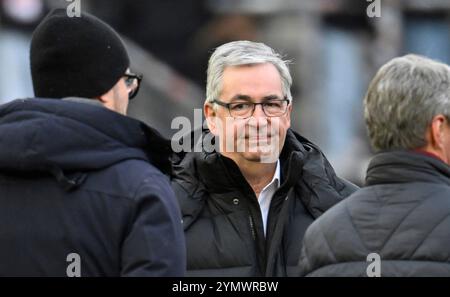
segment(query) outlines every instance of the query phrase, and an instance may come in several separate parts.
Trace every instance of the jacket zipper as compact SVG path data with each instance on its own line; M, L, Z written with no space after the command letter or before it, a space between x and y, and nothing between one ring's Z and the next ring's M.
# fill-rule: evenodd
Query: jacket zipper
M256 235L254 225L252 216L249 213L249 223L253 239L254 240L256 240Z

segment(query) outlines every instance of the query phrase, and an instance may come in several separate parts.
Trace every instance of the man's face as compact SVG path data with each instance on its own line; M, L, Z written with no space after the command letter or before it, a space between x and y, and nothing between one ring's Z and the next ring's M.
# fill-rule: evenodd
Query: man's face
M126 115L129 102L129 93L130 91L125 82L125 78L123 76L118 82L115 87L114 90L114 98L115 110L120 113L124 115ZM128 68L127 71L129 71Z
M109 109L119 113L126 116L129 100L128 98L129 90L126 85L124 77L121 77L117 82L108 92L97 98L101 101L104 106Z
M264 113L262 105L256 105L253 115L245 119L232 117L226 107L215 104L215 110L207 103L205 110L211 132L219 138L221 153L238 163L244 160L255 162L274 163L278 158L285 141L286 132L290 125L290 115L292 107L289 103L285 112L282 116L270 117ZM270 63L252 65L232 66L225 68L222 80L222 90L219 98L214 98L225 103L240 103L244 104L251 103L267 103L266 107L271 106L271 102L284 99L280 74L274 65Z

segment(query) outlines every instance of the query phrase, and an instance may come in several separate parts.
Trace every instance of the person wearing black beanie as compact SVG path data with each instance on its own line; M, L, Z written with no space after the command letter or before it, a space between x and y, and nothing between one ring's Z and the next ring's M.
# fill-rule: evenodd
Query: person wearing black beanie
M77 97L98 99L107 107L125 115L128 104L128 99L135 96L142 77L129 73L130 61L125 46L117 33L108 25L94 16L87 13L82 13L81 17L69 17L65 9L56 9L49 13L34 31L32 38L30 50L30 63L33 86L36 97L47 98L54 98Z
M127 103L138 91L140 77L129 72L130 61L124 45L116 32L94 16L84 13L79 17L69 17L64 10L54 10L37 27L32 38L30 57L33 84L36 98L18 99L0 106L0 276L56 276L60 277L121 276L157 276L180 277L186 274L186 249L180 208L170 183L171 168L171 142L143 122L126 116Z

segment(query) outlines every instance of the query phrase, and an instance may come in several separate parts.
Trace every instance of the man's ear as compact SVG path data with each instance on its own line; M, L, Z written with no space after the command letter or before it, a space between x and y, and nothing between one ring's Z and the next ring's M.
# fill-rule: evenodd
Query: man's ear
M293 106L292 108L292 103L290 103L288 107L288 110L286 114L288 126L289 129L291 126L291 114L292 110Z
M435 116L432 120L428 135L428 140L430 145L435 149L440 151L444 151L445 149L445 140L446 134L444 130L447 124L447 120L445 116L441 114Z
M216 120L216 112L211 103L207 102L205 102L204 107L204 112L207 123L209 129L213 135L217 135L218 134Z

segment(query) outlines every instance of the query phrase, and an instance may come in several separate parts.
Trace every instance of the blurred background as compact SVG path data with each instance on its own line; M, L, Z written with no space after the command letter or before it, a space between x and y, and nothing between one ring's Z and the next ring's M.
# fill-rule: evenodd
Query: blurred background
M156 128L166 137L170 137L179 130L171 128L171 122L177 115L193 119L195 108L202 108L204 100L207 60L214 48L226 42L237 40L263 41L293 61L290 67L293 78L294 111L292 115L292 127L322 148L338 173L356 183L362 185L371 152L363 123L362 100L369 82L379 67L391 58L408 53L416 53L450 63L450 0L379 0L379 6L370 10L379 16L368 17L368 5L376 5L376 0L212 0L79 0L82 11L88 11L104 20L122 34L130 53L133 71L145 74L139 95L131 102L129 114ZM58 7L66 7L72 3L66 0L0 0L0 104L18 98L33 97L29 67L28 50L32 31L49 10Z

